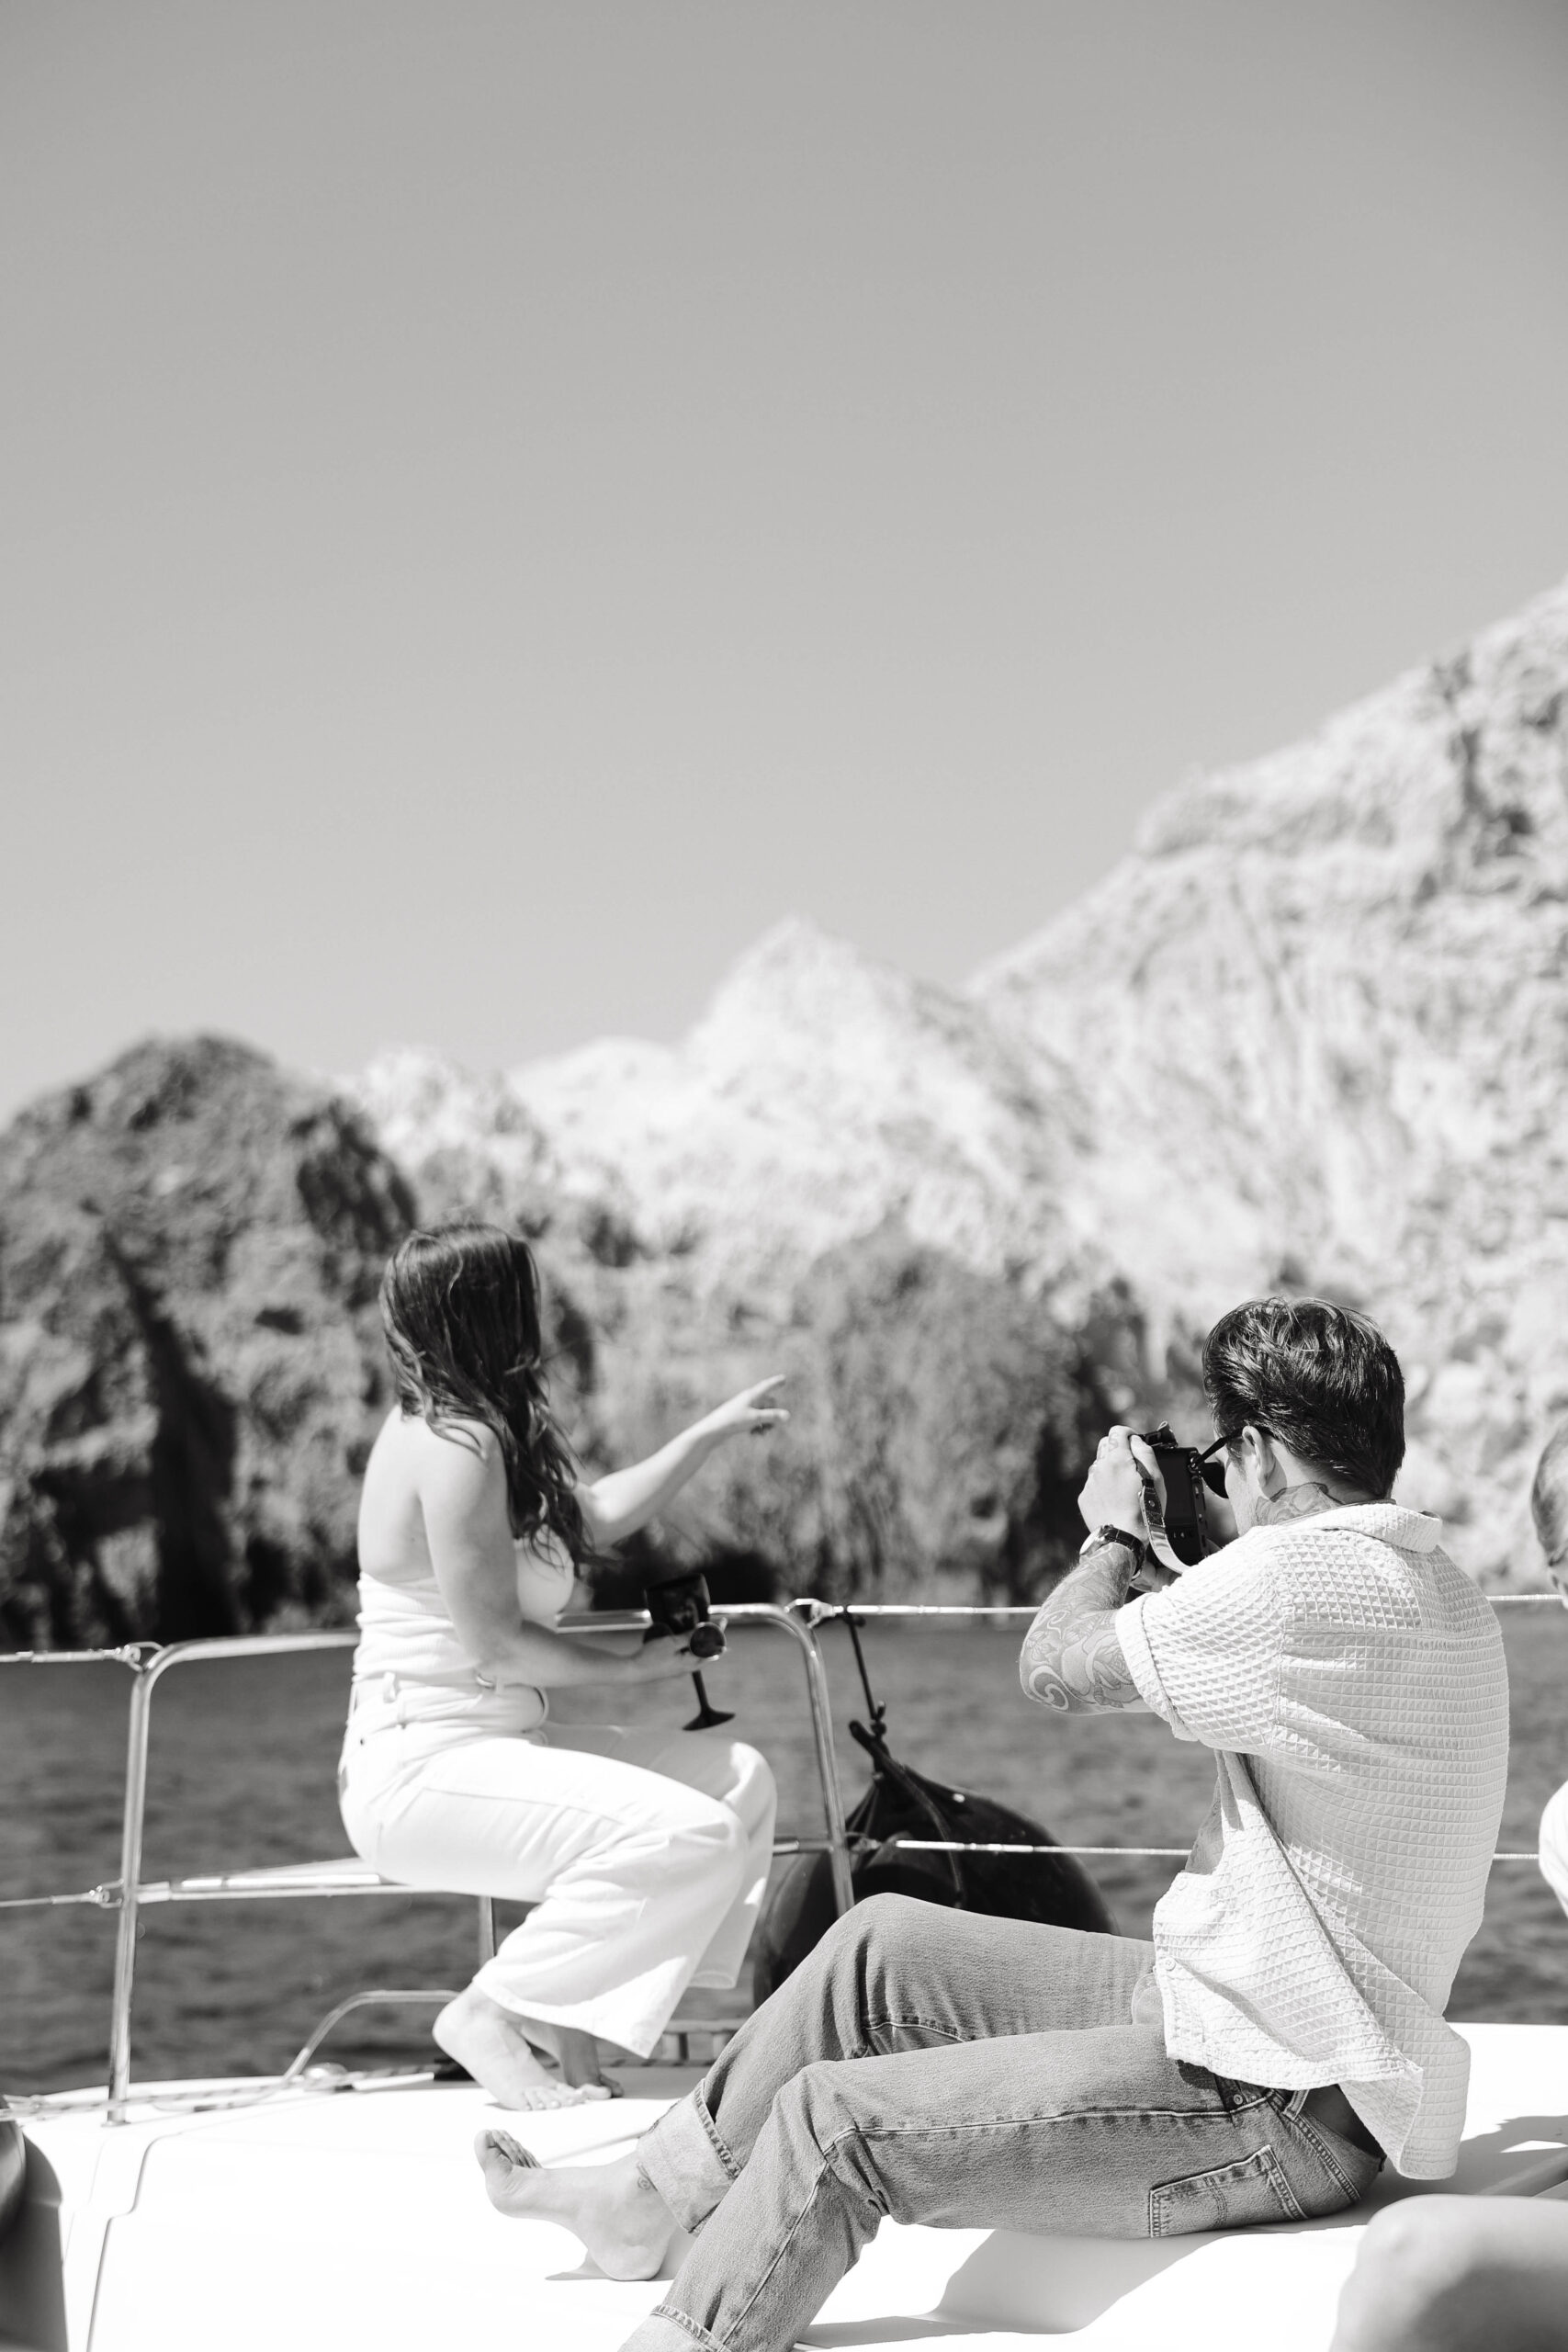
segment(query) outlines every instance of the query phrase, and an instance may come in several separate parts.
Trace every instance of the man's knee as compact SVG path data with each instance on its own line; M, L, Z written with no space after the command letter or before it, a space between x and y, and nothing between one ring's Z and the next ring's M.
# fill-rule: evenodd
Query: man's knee
M824 1942L831 1942L839 1952L882 1957L917 1948L929 1940L937 1912L931 1905L897 1894L876 1894L859 1902L838 1920Z
M861 2128L863 2119L856 2061L817 2061L803 2067L774 2095L774 2122L796 2157L815 2170L824 2157L842 2182L863 2198L880 2203L876 2177Z
M854 2061L819 2060L802 2066L775 2094L775 2109L794 2121L804 2122L818 2145L845 2125L850 2112L844 2068Z
M1342 2293L1333 2352L1445 2352L1469 2344L1483 2300L1488 2259L1470 2199L1435 2196L1411 2199L1377 2214L1366 2229L1354 2268Z

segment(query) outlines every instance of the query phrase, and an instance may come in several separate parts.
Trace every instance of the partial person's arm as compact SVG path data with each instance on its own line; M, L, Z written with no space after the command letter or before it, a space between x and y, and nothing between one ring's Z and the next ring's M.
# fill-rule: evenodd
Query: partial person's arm
M1122 1651L1115 1623L1116 1612L1126 1601L1138 1558L1129 1545L1106 1544L1065 1577L1040 1610L1023 1642L1019 1674L1025 1694L1054 1712L1092 1712L1142 1709L1145 1707Z
M1435 2194L1403 2200L1374 2214L1361 2237L1353 2269L1341 2293L1331 2352L1469 2352L1484 2344L1489 2352L1530 2352L1568 2342L1568 2214L1561 2187L1532 2196L1458 2197Z
M484 1426L468 1423L449 1437L437 1432L421 1464L418 1487L434 1577L463 1649L479 1674L491 1683L559 1690L592 1683L630 1683L666 1679L691 1670L684 1648L668 1640L643 1645L634 1637L576 1638L525 1621L520 1614L503 1460L494 1434Z
M683 1430L653 1455L576 1489L585 1528L596 1548L615 1544L635 1532L665 1508L716 1450L737 1434L760 1434L788 1420L788 1412L770 1400L784 1377L781 1374L748 1387Z

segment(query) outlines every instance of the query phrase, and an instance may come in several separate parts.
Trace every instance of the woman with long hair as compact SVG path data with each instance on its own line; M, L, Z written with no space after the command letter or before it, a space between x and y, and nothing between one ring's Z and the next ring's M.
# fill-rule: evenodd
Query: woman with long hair
M718 1407L644 1462L583 1484L549 1408L536 1270L525 1242L493 1226L457 1224L408 1236L386 1268L380 1305L399 1395L367 1462L359 1517L360 1637L339 1784L344 1819L355 1850L384 1876L408 1885L531 1902L536 1907L434 2022L434 2040L503 2106L526 2109L605 2097L601 2052L648 2055L687 1985L733 1986L766 1888L775 1811L773 1777L762 1757L723 1733L549 1724L547 1692L591 1684L623 1688L684 1675L691 1661L673 1641L565 1634L555 1628L580 1566L646 1524L724 1442L786 1420L767 1379Z

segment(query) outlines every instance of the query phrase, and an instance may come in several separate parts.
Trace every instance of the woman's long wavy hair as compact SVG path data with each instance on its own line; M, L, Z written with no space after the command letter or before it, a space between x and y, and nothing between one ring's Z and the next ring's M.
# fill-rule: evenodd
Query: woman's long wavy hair
M512 1530L525 1542L553 1532L579 1566L592 1556L576 1495L571 1453L551 1413L544 1369L539 1284L536 1265L525 1242L501 1228L475 1222L457 1222L407 1235L387 1266L380 1288L381 1313L401 1411L422 1418L433 1430L462 1439L450 1424L458 1418L481 1420L493 1431L502 1449Z

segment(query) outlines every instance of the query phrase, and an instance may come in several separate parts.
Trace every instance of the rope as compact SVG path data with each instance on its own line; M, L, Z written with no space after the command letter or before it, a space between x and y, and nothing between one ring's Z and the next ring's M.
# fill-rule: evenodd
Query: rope
M874 1736L880 1738L886 1729L886 1710L876 1702L872 1690L860 1635L859 1623L854 1613L846 1607L839 1614L837 1621L843 1623L849 1630L856 1666L865 1700L871 1728Z

